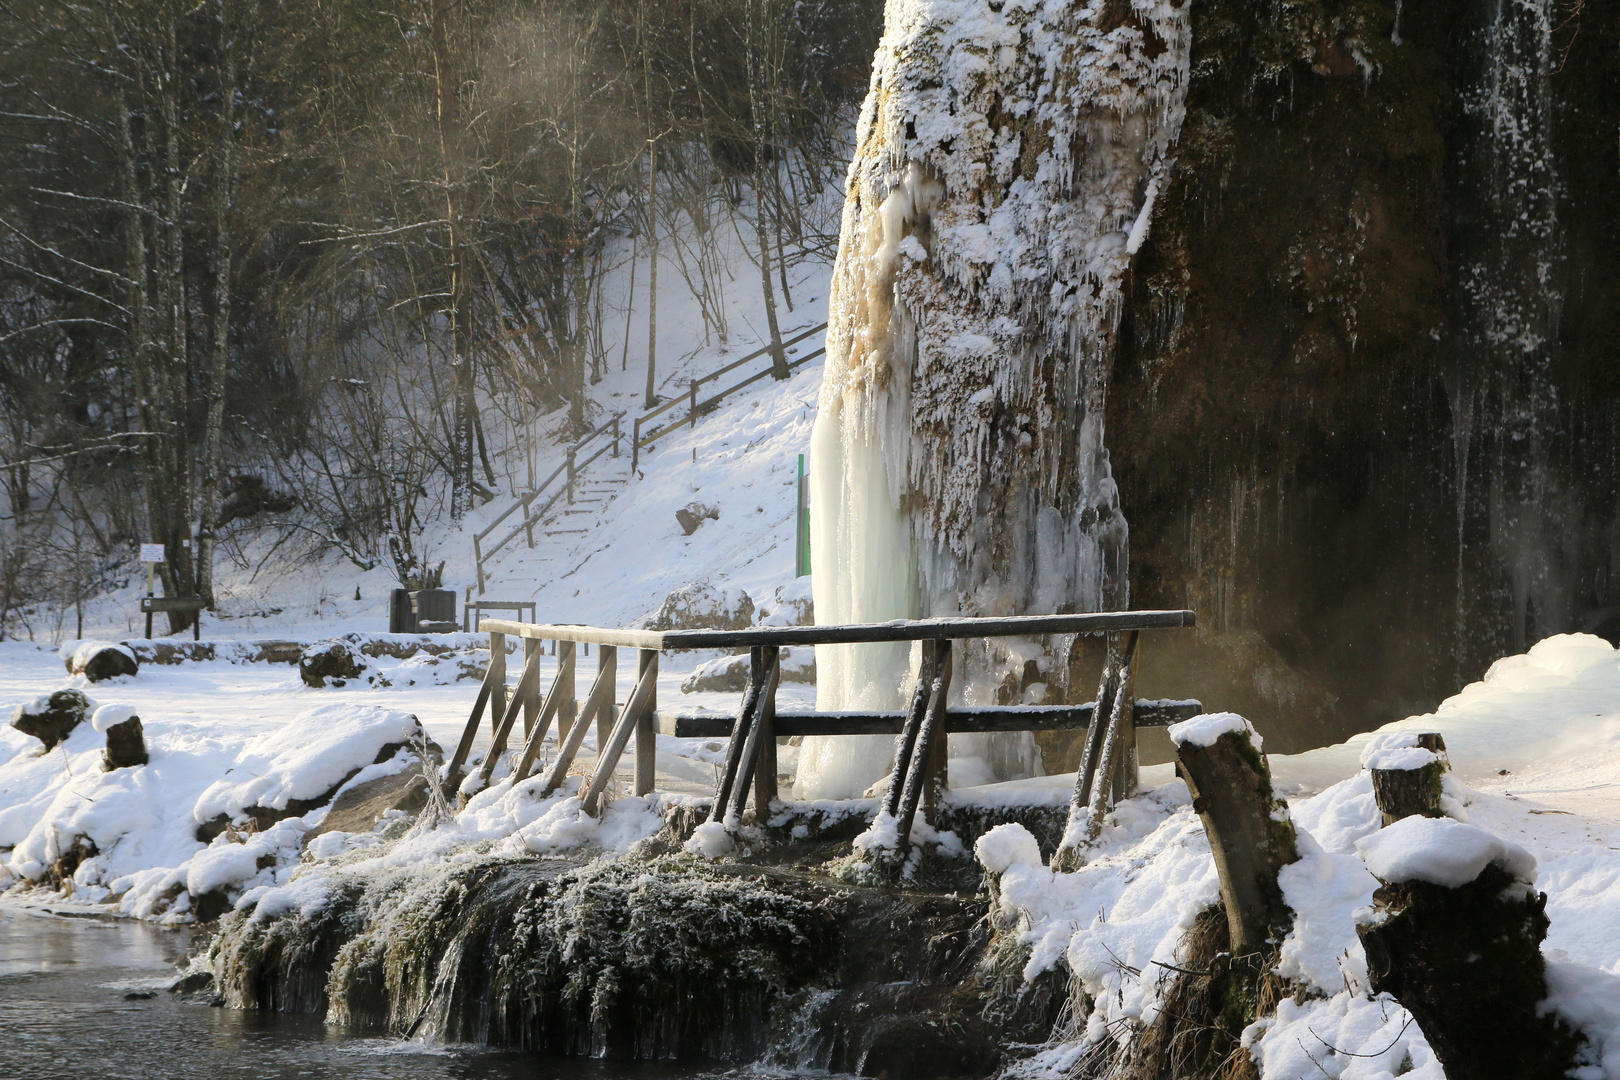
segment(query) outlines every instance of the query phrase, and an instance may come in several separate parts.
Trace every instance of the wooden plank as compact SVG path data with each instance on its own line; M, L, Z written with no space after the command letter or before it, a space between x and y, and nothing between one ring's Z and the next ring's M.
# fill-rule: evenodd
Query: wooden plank
M206 609L206 601L200 598L168 597L148 597L140 597L140 612L148 613L195 612Z
M480 690L456 750L445 773L444 791L448 795L458 788L462 779L462 771L469 756L481 719L490 699L495 672L489 667L480 686Z
M638 684L643 680L648 680L650 685L644 702L635 719L634 795L647 795L656 787L656 687L660 653L652 650L641 650L638 655Z
M535 691L538 685L540 654L537 649L526 661L508 708L504 711L496 728L490 751L486 756L480 772L480 788L488 785L497 761L506 748L514 721L522 706L524 698Z
M884 809L892 816L898 815L903 785L909 769L918 734L924 719L940 660L936 641L930 640L922 644L910 703L899 735L896 740L891 768L889 789L885 796Z
M581 714L565 738L559 733L557 757L548 772L541 793L542 798L550 797L561 785L574 761L593 716L611 716L616 688L617 649L606 646L599 651L598 672ZM607 740L603 738L598 745L605 745Z
M738 630L686 630L656 631L604 628L579 625L534 624L492 619L481 620L480 629L487 632L649 649L779 646L1058 634L1120 632L1129 630L1189 627L1195 625L1195 613L1189 610L1170 610L975 618L949 618L828 626L760 627Z
M774 708L774 698L780 674L780 650L767 646L760 648L758 675L762 687L755 709L753 720L748 729L739 760L739 770L724 821L728 829L735 828L740 822L759 758L760 742L770 724L771 713Z
M505 634L498 631L490 631L490 661L489 670L494 676L491 682L491 707L492 739L496 733L495 729L505 712L507 691L506 682L506 657Z
M1102 744L1106 734L1105 722L1090 726L1077 773L1075 787L1071 796L1068 833L1079 825L1079 813L1090 804L1091 791L1096 779L1097 766L1102 754ZM1118 635L1109 635L1094 714L1106 719L1111 713L1117 686L1117 676L1121 660Z
M909 851L909 836L917 810L929 781L935 755L948 736L943 723L952 672L952 649L948 640L935 643L938 660L925 714L919 729L911 763L904 779L904 788L896 820L898 847L901 855Z
M971 733L1087 729L1096 708L1094 702L1076 706L1026 706L951 708L945 719L947 733ZM778 710L773 720L777 737L872 734L900 735L908 714L900 711L868 712L809 712L798 710ZM737 718L721 713L661 712L658 716L658 730L665 735L693 738L724 738L730 735ZM1191 718L1204 711L1201 703L1194 700L1161 701L1138 699L1133 708L1135 727L1162 727Z
M578 716L578 709L576 673L576 660L578 649L575 642L560 642L557 649L559 664L558 677L560 681L558 686L559 704L557 713L560 731L564 727L572 727ZM564 654L565 647L567 652L565 661Z
M597 762L582 803L583 811L593 817L600 813L602 795L611 781L619 759L635 730L636 724L655 688L657 672L656 664L643 671L630 698L621 711L607 746L599 751Z
M740 708L728 731L729 741L708 820L712 822L724 821L738 772L746 739L764 687L764 672L763 649L756 648L751 650L749 675Z
M526 742L532 734L540 709L540 699L538 693L532 693L524 698L524 731ZM525 667L531 662L539 663L538 657L542 648L542 642L537 639L524 639Z

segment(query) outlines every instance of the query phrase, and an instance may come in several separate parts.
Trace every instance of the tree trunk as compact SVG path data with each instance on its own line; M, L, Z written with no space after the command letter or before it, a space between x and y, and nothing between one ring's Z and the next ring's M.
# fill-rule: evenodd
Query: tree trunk
M656 404L655 382L656 378L658 250L658 211L656 178L657 164L657 141L649 138L648 193L649 295L648 304L647 376L643 407L651 410Z
M236 179L236 156L235 105L238 88L238 42L231 36L237 28L229 18L230 4L225 2L221 9L225 19L220 30L225 56L217 186L217 222L214 261L214 306L208 381L208 401L198 514L197 591L211 611L216 607L213 566L218 527L219 495L222 467L222 435L229 350L232 290L233 237L231 220Z
M748 66L750 109L754 151L755 231L763 296L765 304L773 378L780 380L789 378L790 372L778 323L775 291L772 279L772 251L766 218L767 112L765 78L765 53L769 23L766 0L751 0L749 7L747 60Z
M476 407L474 375L468 348L466 261L462 250L463 240L455 195L459 160L454 150L459 132L459 97L453 74L446 22L447 0L432 0L429 13L434 65L436 108L435 112L446 218L450 301L448 311L452 352L451 515L458 522L471 506L474 475L473 416Z
M1297 859L1294 831L1284 803L1273 796L1267 763L1246 732L1228 731L1209 746L1177 743L1178 772L1187 783L1208 838L1219 875L1222 900L1226 910L1232 955L1240 957L1280 943L1292 920L1277 880L1278 870Z

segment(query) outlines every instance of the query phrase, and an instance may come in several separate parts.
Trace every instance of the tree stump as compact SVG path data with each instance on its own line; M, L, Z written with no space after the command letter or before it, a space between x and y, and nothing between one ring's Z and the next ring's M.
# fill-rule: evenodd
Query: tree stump
M1245 719L1228 713L1203 715L1168 728L1178 756L1178 772L1188 784L1214 856L1228 922L1231 954L1236 957L1259 952L1269 944L1280 943L1293 921L1277 880L1278 870L1298 859L1294 831L1284 803L1273 796L1268 766L1258 747L1258 737Z
M1367 958L1372 991L1389 993L1415 1017L1451 1080L1558 1080L1574 1067L1584 1039L1554 1013L1537 1014L1548 993L1540 944L1547 933L1546 898L1523 879L1529 875L1511 859L1489 860L1475 878L1454 886L1418 878L1425 855L1406 855L1407 869L1393 873L1368 854L1368 842L1391 832L1388 828L1360 845L1373 873L1411 879L1385 882L1375 893L1373 920L1356 927ZM1441 842L1453 851L1469 838ZM1448 825L1477 834L1482 831L1449 821Z
M1437 732L1414 735L1399 735L1374 741L1361 758L1370 771L1375 800L1383 815L1383 824L1387 826L1403 818L1416 815L1433 818L1444 816L1441 806L1444 773L1447 769L1444 740Z
M96 730L105 732L107 741L102 760L104 771L110 772L120 768L146 765L149 760L141 720L130 707L118 705L107 705L97 709L92 718L92 723Z

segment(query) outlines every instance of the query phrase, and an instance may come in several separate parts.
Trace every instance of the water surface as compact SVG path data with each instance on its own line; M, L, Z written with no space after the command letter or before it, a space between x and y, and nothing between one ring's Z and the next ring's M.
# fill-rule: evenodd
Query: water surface
M22 1080L250 1080L328 1078L342 1080L412 1080L428 1078L519 1080L746 1080L750 1073L631 1062L604 1062L471 1047L446 1047L357 1034L307 1016L256 1013L209 1006L209 995L178 995L167 992L190 945L190 933L132 921L58 916L47 909L0 905L0 1033L5 1049L0 1058L0 1076Z

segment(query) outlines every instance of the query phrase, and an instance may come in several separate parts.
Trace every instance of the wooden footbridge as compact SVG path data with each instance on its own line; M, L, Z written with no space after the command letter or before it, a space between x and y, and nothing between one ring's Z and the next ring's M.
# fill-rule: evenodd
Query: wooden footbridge
M522 714L523 746L513 770L518 781L531 777L551 723L557 723L557 748L539 793L546 798L562 787L591 723L597 724L597 760L581 791L584 812L597 816L621 758L634 737L634 794L648 794L655 788L656 734L730 738L709 818L733 830L743 820L752 788L755 820L763 821L777 796L776 740L779 736L894 734L893 780L882 807L895 818L903 847L919 809L931 819L946 779L947 733L1088 729L1070 810L1070 829L1096 833L1108 805L1135 792L1137 781L1136 727L1169 725L1203 711L1198 701L1137 701L1131 694L1141 632L1194 626L1193 611L1173 610L1006 617L946 618L845 625L656 631L482 620L479 629L490 634L491 663L446 774L447 794L460 788L485 711L491 716L493 742L482 763L479 786L487 785ZM1107 635L1108 645L1096 701L1079 705L947 708L956 640L1072 634ZM903 711L821 712L776 709L781 649L786 646L922 641L909 707ZM658 712L656 690L660 654L667 649L750 649L750 676L736 717ZM598 645L596 677L582 704L576 699L576 657L579 645ZM636 650L637 679L627 702L615 703L619 649ZM507 636L524 641L524 664L515 689L507 693ZM557 672L545 694L540 691L540 660L546 641L556 642Z

